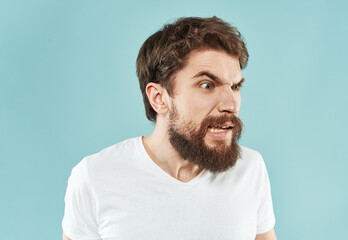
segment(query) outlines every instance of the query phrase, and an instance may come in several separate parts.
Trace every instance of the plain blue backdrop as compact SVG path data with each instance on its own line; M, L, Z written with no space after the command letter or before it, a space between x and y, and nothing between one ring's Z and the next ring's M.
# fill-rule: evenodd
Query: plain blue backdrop
M71 169L84 157L127 138L152 133L153 125L146 119L135 69L135 62L139 48L146 38L165 24L183 16L209 17L215 15L238 27L246 40L250 56L249 64L243 73L246 79L242 92L242 103L240 116L246 126L241 143L262 152L270 176L276 221L275 229L279 240L313 240L342 239L346 237L348 207L348 164L347 149L347 63L348 46L347 13L348 5L343 1L205 1L93 1L1 0L0 5L0 214L1 239L62 239L61 221L64 211L64 196Z

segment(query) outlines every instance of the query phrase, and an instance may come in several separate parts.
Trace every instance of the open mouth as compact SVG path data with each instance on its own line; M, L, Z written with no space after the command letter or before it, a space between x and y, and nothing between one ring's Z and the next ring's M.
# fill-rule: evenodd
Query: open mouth
M233 126L231 125L224 125L220 126L209 126L208 129L209 132L217 133L226 131L230 129L232 129Z

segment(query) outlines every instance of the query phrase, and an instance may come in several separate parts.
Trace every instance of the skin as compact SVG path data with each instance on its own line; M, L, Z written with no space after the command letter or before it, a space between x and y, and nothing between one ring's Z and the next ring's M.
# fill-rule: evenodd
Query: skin
M180 158L169 142L168 132L167 134L169 113L174 104L182 119L182 123L191 121L197 124L197 130L204 118L208 116L217 116L223 114L233 114L238 117L241 103L241 96L239 87L244 80L242 74L238 59L222 51L213 50L209 50L195 51L190 53L186 66L175 75L174 92L173 98L169 96L166 90L158 84L154 83L147 84L146 92L153 108L157 113L156 124L154 132L150 135L143 138L143 142L146 149L153 161L174 178L184 182L188 182L197 176L202 169ZM274 228L268 232L256 235L255 240L277 240ZM204 140L207 146L213 147L216 140L213 136L206 134ZM230 145L231 143L230 135L227 134L225 139L219 139ZM201 74L202 72L210 74Z
M63 240L70 240L72 239L68 238L63 232Z
M147 85L146 92L153 109L157 112L156 124L153 134L143 137L143 143L146 150L153 161L171 176L183 182L191 181L194 178L203 170L180 157L169 141L168 130L169 113L173 108L174 104L180 116L180 124L184 124L188 122L192 122L196 125L198 129L203 119L208 116L218 116L222 114L233 114L237 117L239 112L241 103L241 97L239 88L244 79L243 78L238 59L222 51L206 49L207 50L195 51L190 53L186 66L176 73L174 81L174 96L170 97L167 92L160 84L150 83ZM255 240L276 240L275 230L270 231L256 236ZM204 138L205 144L210 147L214 148L217 138L208 132ZM224 141L226 145L231 145L231 133L226 132L225 136L219 137L218 141ZM63 234L63 240L71 240L69 239ZM225 131L234 131L232 129Z
M152 106L157 113L156 124L154 132L150 135L143 138L143 142L146 149L153 161L174 178L184 182L188 182L198 175L202 169L180 158L175 149L171 146L167 131L169 114L174 104L182 119L180 124L184 124L189 121L194 123L198 129L203 119L208 116L218 116L222 114L233 114L238 117L241 101L239 86L243 79L238 59L227 54L225 52L213 50L206 50L202 51L195 51L190 54L186 66L175 75L174 94L173 98L169 96L166 90L158 84L149 82L146 91ZM214 148L216 141L213 135L208 132L204 139L206 146ZM218 140L223 141L228 145L231 145L231 133ZM226 130L227 133L233 129Z

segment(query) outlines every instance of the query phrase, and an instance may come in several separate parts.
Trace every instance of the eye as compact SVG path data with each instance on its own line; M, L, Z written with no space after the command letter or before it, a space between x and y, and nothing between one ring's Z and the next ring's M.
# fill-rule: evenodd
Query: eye
M204 83L199 86L203 88L209 90L210 90L214 87L213 83L209 82L205 83Z
M235 85L231 87L233 89L231 90L238 91L239 91L241 87L241 85L239 84L237 85Z

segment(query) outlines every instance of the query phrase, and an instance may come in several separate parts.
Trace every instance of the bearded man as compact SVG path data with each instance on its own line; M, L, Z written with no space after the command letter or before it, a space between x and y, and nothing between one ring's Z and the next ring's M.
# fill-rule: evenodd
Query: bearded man
M151 135L129 139L105 149L98 153L85 158L73 168L68 184L65 200L65 213L62 224L63 228L63 239L114 240L120 239L127 240L232 240L272 240L276 239L274 228L275 223L269 179L263 159L257 151L238 145L242 130L242 123L238 117L241 101L240 89L244 81L241 70L247 66L248 54L244 41L236 28L216 17L210 18L181 18L172 24L168 24L147 39L141 48L137 60L137 72L144 101L147 119L155 122L155 129Z

